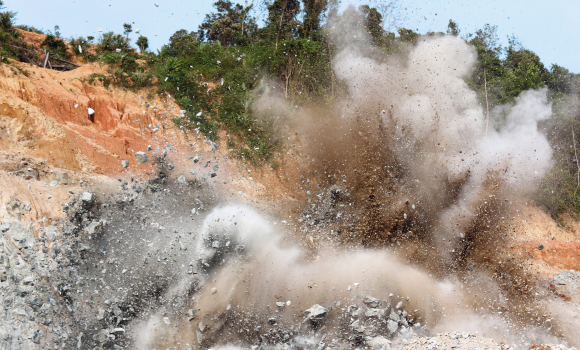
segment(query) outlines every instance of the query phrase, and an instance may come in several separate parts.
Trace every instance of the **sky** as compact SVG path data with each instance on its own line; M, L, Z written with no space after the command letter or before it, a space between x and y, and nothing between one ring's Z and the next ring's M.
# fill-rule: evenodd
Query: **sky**
M445 0L398 0L398 25L424 33L428 31L445 31L450 18L458 23L462 35L474 32L486 24L497 25L499 36L503 44L507 46L507 36L515 35L526 48L536 52L547 67L554 63L567 68L574 73L580 73L580 0L488 0L484 1L462 0L449 1ZM150 49L156 50L168 42L169 37L177 30L182 29L195 32L207 13L213 11L213 0L54 0L4 0L6 9L18 12L16 23L29 25L46 30L53 30L55 25L59 25L62 36L66 38L91 35L98 38L100 29L104 32L108 31L123 32L123 23L131 23L134 29L140 29L140 34L149 38ZM367 3L372 6L378 2L387 0L353 0L349 3L356 5ZM342 0L342 9L350 2ZM130 37L135 41L138 35L133 33Z

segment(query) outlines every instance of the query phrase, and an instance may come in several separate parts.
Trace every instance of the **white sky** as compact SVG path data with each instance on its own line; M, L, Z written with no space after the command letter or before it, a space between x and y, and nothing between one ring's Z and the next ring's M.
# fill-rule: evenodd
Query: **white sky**
M446 30L449 19L456 21L464 34L473 32L487 23L498 26L498 33L505 45L507 35L515 34L525 47L537 53L548 68L553 62L580 74L580 0L554 0L550 1L528 0L489 0L485 1L461 0L448 1L436 0L409 0L400 2L402 20L399 25L422 32ZM159 49L176 30L183 29L195 32L207 13L212 11L213 0L51 0L5 0L5 8L18 12L16 23L32 25L39 28L52 30L58 24L64 37L98 35L98 30L122 32L122 23L134 23L133 27L149 38L151 49ZM368 3L366 1L354 0L354 4ZM370 0L370 5L380 0ZM135 40L137 35L133 33L131 37ZM343 8L349 2L343 1Z

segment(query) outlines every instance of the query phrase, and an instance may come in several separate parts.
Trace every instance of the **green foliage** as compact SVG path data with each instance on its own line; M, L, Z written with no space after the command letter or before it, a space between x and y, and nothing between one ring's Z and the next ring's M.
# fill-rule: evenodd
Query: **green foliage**
M90 54L89 50L90 46L90 42L88 38L80 37L76 38L72 38L69 40L69 44L70 44L74 53L78 56L82 57L87 61L92 61L96 59L97 58Z
M0 12L0 28L3 32L7 32L13 30L13 22L16 16L16 12L10 11Z
M41 43L41 47L45 49L52 54L55 54L64 59L67 59L71 56L67 49L67 46L63 40L51 34L48 34L43 42Z
M197 37L199 41L220 42L222 46L241 45L246 45L251 39L257 28L255 21L252 17L247 15L253 7L252 4L245 7L239 4L234 4L228 0L219 0L214 3L217 12L207 14L205 20L199 27Z
M399 28L398 31L400 38L403 42L411 43L415 43L416 40L419 36L419 34L410 29L403 28Z
M327 9L329 4L328 0L302 0L303 4L304 11L304 15L303 22L301 28L301 34L302 38L307 38L316 40L320 39L320 35L322 15Z
M26 63L35 62L38 58L37 53L28 46L22 39L20 34L14 29L13 24L16 14L15 12L9 11L0 12L0 57L2 57L2 62L9 63L8 58L11 58L21 62L28 62Z
M147 37L141 36L140 35L136 42L136 44L139 48L141 53L142 53L146 52L149 46L149 42Z
M99 39L98 52L113 52L119 49L125 51L129 49L129 43L128 39L120 34L116 34L112 32L107 32L102 34L101 38Z
M263 30L264 37L270 41L275 43L275 47L277 48L278 42L296 38L298 33L299 22L296 18L300 10L300 5L298 0L275 0L267 5L268 15L265 28Z
M133 32L132 25L127 23L123 24L124 31L123 32L126 36L128 41L128 37L131 32Z
M447 32L448 35L457 36L459 35L460 31L460 30L457 23L450 19L449 22Z
M101 74L98 74L94 73L89 76L88 81L89 84L94 84L95 81L100 81L103 85L106 89L107 88L110 86L111 82L111 80L109 76Z

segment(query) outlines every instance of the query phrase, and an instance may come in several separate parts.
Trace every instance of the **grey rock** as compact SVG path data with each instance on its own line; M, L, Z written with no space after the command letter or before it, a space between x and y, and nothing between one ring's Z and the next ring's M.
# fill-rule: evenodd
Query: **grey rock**
M544 248L543 244L541 243L539 243L538 248L539 250L543 250Z
M83 192L81 195L81 199L83 202L92 203L94 198L92 193L88 192Z
M112 335L105 329L101 329L97 334L93 335L93 340L97 342L102 344L110 340L110 339L114 339L114 335Z
M151 145L148 145L147 149L148 151L152 151L153 149Z
M365 326L361 325L359 320L356 320L350 325L351 329L354 334L363 334L365 330Z
M390 320L391 320L398 323L400 321L400 317L399 316L394 310L395 309L391 309L391 312L389 316Z
M182 175L178 177L177 182L182 183L180 184L184 184L186 183L186 179L184 175Z
M110 333L118 335L121 335L125 333L125 330L122 328L114 328L112 332L110 332Z
M0 225L0 232L3 233L9 230L10 229L10 225L11 224L8 223Z
M366 317L373 318L379 318L385 315L385 311L386 310L374 308L370 308L366 311L365 315Z
M318 304L315 304L304 312L304 316L305 316L307 320L309 320L314 323L318 323L324 320L327 315L327 309Z
M92 235L97 234L101 232L103 227L103 222L101 221L93 221L88 225L84 228L84 229L87 234Z
M136 160L138 164L146 164L148 160L148 157L146 153L144 152L136 152L135 155Z
M126 160L122 160L121 163L123 167L123 168L127 168L129 166L129 162Z
M52 242L56 241L57 234L57 230L54 226L50 225L44 229L44 232L48 239Z
M391 334L396 332L398 328L398 324L397 322L392 320L388 320L387 325L387 327L389 331Z
M219 169L219 165L216 163L215 163L212 168L213 168L214 173L215 172Z
M97 320L103 320L105 315L105 310L103 309L98 309L97 314Z
M33 343L38 344L40 343L40 339L41 335L42 335L40 331L36 331L35 333L34 331L34 335L32 339Z
M193 161L194 163L198 163L200 159L199 156L195 156L194 158L193 156Z
M391 342L387 339L381 336L380 336L375 337L366 339L365 340L366 345L372 349L386 349L390 348L390 346Z
M367 305L370 308L376 308L380 305L382 301L379 299L375 298L371 296L366 295L363 299L363 303Z

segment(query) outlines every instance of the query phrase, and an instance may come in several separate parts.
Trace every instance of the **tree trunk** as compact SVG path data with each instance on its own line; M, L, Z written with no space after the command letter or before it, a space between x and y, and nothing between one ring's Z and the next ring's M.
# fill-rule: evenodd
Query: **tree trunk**
M484 67L484 84L485 88L486 104L487 112L486 117L487 115L486 122L486 136L488 132L489 118L489 107L488 100L487 87L486 74L486 70Z

